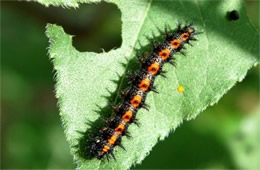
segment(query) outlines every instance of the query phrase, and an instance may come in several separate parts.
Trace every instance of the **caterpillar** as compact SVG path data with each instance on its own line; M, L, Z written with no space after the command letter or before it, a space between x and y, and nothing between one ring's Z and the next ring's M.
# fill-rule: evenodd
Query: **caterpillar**
M164 35L163 41L158 42L152 41L152 48L151 52L147 55L142 56L138 55L137 57L140 62L140 68L135 74L130 76L130 80L128 89L121 92L122 96L122 100L121 104L112 107L114 114L109 119L105 121L106 126L102 129L98 131L96 135L91 140L88 150L91 157L96 157L97 159L101 159L105 156L108 160L112 157L116 159L113 153L115 147L118 146L125 149L121 142L123 136L129 137L130 135L127 129L133 123L139 125L136 118L136 115L139 109L142 108L149 109L145 103L146 95L151 91L158 93L154 86L154 80L158 75L165 76L165 73L162 69L165 63L169 63L173 65L175 64L175 60L174 55L179 52L183 54L184 45L187 44L192 45L189 41L196 40L195 35L202 33L195 30L192 23L186 25L182 27L180 23L177 25L177 29L169 31L166 26L164 32L161 31L162 36Z

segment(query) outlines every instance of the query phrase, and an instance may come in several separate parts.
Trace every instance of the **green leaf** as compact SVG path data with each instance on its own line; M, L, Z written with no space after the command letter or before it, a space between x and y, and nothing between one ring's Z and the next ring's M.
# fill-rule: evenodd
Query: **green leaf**
M72 36L65 33L61 26L47 24L47 35L50 40L49 53L56 71L56 95L59 101L60 113L65 130L66 137L71 147L71 151L80 169L101 169L105 168L118 169L127 169L135 164L139 164L149 153L158 140L162 140L185 120L189 120L193 118L209 106L215 104L230 88L243 79L250 68L258 63L259 58L259 34L249 22L247 17L243 0L201 1L182 1L134 0L128 1L115 0L107 2L115 3L122 12L122 46L118 49L99 54L91 52L79 52L72 45ZM205 33L198 36L199 41L193 43L194 47L187 46L186 57L177 54L177 68L167 64L164 68L167 73L167 78L158 77L155 81L159 94L149 93L146 103L150 106L150 111L140 110L137 116L141 125L139 128L133 124L129 128L132 138L127 140L124 136L122 142L127 152L117 147L115 151L116 161L112 160L108 162L104 160L100 161L96 159L86 160L79 156L72 146L77 145L80 134L76 131L85 131L90 129L89 121L95 121L101 117L95 110L107 108L108 100L103 96L109 96L109 99L118 99L119 89L123 87L125 81L123 77L127 70L135 65L130 61L135 61L135 53L133 47L139 47L137 40L144 45L149 44L144 35L160 34L156 28L164 29L165 24L169 24L172 28L176 27L177 20L184 22L191 20L195 19L195 28ZM53 3L57 5L77 7L77 2L51 0L43 3L48 5ZM236 21L230 21L226 19L227 11L238 10L241 17ZM185 88L183 94L176 91L179 84ZM117 84L111 80L119 80ZM121 64L126 63L126 68ZM113 92L112 97L109 92Z

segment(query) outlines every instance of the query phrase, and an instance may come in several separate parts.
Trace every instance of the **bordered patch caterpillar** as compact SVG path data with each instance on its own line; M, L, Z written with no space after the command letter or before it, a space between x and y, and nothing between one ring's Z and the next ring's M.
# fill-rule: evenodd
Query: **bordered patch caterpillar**
M174 55L179 52L179 53L184 54L183 51L185 45L187 44L191 45L190 41L196 40L195 35L202 33L195 30L193 24L189 24L182 27L179 23L176 30L170 31L165 26L165 30L162 34L165 36L163 40L159 42L152 41L152 50L146 55L137 57L140 62L140 67L138 71L134 75L130 76L131 80L129 84L128 90L122 91L121 93L123 97L121 104L113 107L114 114L109 119L105 120L106 126L97 132L94 137L90 140L90 143L88 147L83 146L84 152L89 152L90 156L95 158L101 159L105 156L109 161L110 155L115 159L113 152L115 147L118 146L125 149L121 142L123 136L129 136L128 127L133 123L138 125L136 117L137 112L140 108L144 108L148 109L145 103L146 97L150 91L157 92L154 86L154 80L158 75L165 76L164 73L165 73L162 69L165 63L169 63L173 65L175 64L175 60ZM184 88L178 91L184 92Z

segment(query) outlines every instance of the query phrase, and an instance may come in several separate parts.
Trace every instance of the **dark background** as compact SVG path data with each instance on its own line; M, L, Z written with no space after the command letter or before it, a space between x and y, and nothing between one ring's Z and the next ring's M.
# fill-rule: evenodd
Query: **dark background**
M67 34L76 35L73 39L73 45L80 51L90 51L101 52L101 48L107 51L121 45L121 16L120 11L115 5L102 2L96 5L81 4L79 9L66 9L59 7L51 7L47 8L37 3L31 2L1 1L1 8L1 168L29 169L34 168L40 169L67 168L75 168L62 128L57 106L57 100L54 93L53 67L47 56L48 38L44 35L46 23L56 23L63 26ZM257 136L259 131L251 130L244 132L245 122L254 125L255 118L259 112L259 66L251 69L243 82L238 84L224 96L218 104L209 108L194 120L186 122L164 141L158 143L149 156L144 160L142 165L137 165L137 169L152 168L178 168L182 169L209 168L253 168L257 166L256 156L260 149ZM246 1L249 17L259 31L259 1Z

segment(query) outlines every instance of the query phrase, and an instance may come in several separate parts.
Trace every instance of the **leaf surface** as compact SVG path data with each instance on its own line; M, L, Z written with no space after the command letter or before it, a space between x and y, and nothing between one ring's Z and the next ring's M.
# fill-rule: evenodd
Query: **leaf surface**
M183 121L192 119L209 106L215 104L230 88L243 79L250 68L258 63L259 57L259 34L249 22L246 15L245 6L242 0L203 1L147 0L133 0L129 1L121 0L107 1L115 3L122 12L122 44L120 48L106 53L79 52L72 45L72 36L65 33L61 26L48 24L46 33L50 41L49 55L53 62L56 73L56 95L59 101L60 114L65 129L65 133L75 159L80 169L128 169L133 165L141 162L149 153L154 145L168 135L170 131L179 126ZM167 78L158 77L154 82L160 94L149 92L146 102L150 107L149 111L142 109L138 112L137 117L141 125L140 128L132 124L129 128L132 138L127 140L124 136L122 142L127 152L117 147L115 151L116 161L112 160L108 163L105 159L101 161L96 159L86 160L79 156L73 146L77 144L80 136L79 131L85 131L93 127L87 123L95 121L103 116L94 111L99 109L104 110L108 103L108 99L118 101L119 89L123 89L125 80L124 75L132 66L135 60L135 53L133 47L139 47L138 40L144 45L150 44L144 35L152 36L152 32L159 36L157 28L164 29L166 23L174 29L178 20L184 23L195 19L195 29L205 32L198 36L199 41L193 42L194 47L186 46L186 56L176 55L177 66L173 67L168 64L164 66ZM78 7L77 1L61 1L54 0L40 2L46 5L52 4L73 7ZM241 18L236 21L229 21L226 17L227 11L238 10ZM177 89L179 85L184 86L184 92L180 93ZM111 113L102 111L106 115ZM86 0L81 2L93 2Z

